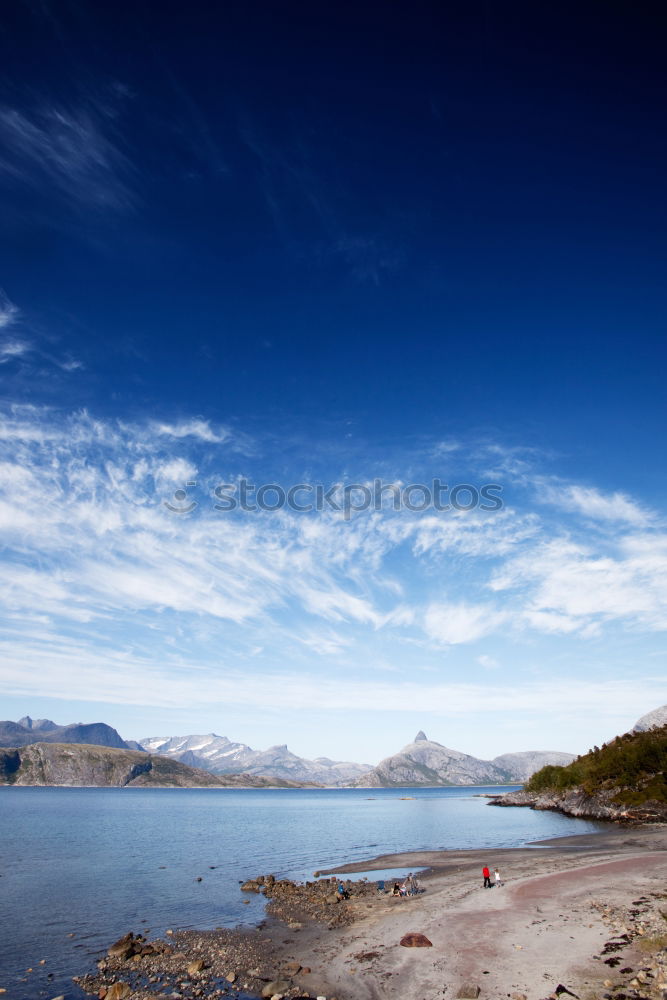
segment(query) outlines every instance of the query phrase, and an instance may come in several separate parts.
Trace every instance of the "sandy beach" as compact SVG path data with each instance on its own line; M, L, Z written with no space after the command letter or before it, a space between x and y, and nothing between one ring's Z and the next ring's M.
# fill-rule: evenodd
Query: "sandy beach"
M327 912L345 917L345 922L312 920L295 905L283 922L272 916L261 930L235 936L235 932L185 932L174 937L174 948L151 966L161 987L176 982L179 996L223 996L229 981L256 994L336 998L340 1000L432 1000L462 996L541 1000L565 988L583 1000L595 998L667 997L667 880L667 827L610 828L608 833L564 838L528 848L474 851L423 852L380 857L344 868L346 878L359 871L394 869L404 873L428 867L420 877L424 891L415 897L398 898L373 891L330 906ZM124 979L122 963L103 962L102 975L86 984L96 992L114 979ZM485 864L501 871L503 886L483 889L481 870ZM424 934L432 946L406 947L399 943L406 934ZM199 957L202 969L186 974L194 957ZM150 993L138 989L126 996L145 997ZM282 984L273 994L266 992L271 982Z

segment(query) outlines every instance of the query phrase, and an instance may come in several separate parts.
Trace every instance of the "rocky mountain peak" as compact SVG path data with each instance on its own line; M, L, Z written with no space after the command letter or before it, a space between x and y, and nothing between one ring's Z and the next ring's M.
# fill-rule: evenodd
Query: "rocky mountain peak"
M633 732L643 732L648 731L654 728L659 728L667 724L667 705L663 705L642 716L635 724L633 728Z
M18 725L19 725L30 731L51 731L58 728L57 724L48 719L40 719L34 720L28 715L18 720Z
M420 730L415 737L413 742L419 742L424 741L428 742L428 739L424 731Z

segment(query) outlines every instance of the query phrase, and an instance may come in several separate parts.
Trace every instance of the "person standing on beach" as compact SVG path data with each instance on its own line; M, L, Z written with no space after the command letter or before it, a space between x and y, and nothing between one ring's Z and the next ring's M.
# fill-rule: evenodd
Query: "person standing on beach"
M488 866L484 866L482 870L483 880L483 887L491 887L490 872Z
M496 887L500 887L502 885L501 878L500 874L498 868L494 869L494 875L495 885Z

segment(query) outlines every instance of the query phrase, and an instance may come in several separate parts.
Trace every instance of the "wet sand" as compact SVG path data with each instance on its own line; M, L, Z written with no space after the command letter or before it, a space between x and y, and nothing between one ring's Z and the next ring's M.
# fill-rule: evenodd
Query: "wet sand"
M350 927L331 932L309 933L300 941L299 960L312 968L312 974L299 980L314 995L336 996L339 1000L387 998L423 1000L454 997L465 982L479 986L481 998L524 994L528 1000L541 1000L562 984L581 996L602 997L611 971L600 955L612 933L599 908L628 908L641 893L659 892L654 898L654 910L667 907L667 828L636 829L610 828L608 832L545 842L537 848L473 851L423 852L386 856L346 867L345 871L397 868L406 871L425 865L432 871L421 878L425 893L408 899L383 896ZM482 865L499 868L504 884L490 890L482 888ZM432 942L433 948L404 948L399 943L404 933L422 933Z

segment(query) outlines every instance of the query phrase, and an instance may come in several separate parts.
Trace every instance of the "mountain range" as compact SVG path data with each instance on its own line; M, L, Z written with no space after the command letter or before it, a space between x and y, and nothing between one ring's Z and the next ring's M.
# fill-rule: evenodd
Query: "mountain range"
M362 775L371 771L371 765L336 761L323 757L312 760L301 758L291 752L285 744L273 746L264 751L254 750L246 744L233 742L226 737L212 734L177 737L150 737L140 740L140 745L148 751L175 759L191 766L202 768L219 775L242 771L249 775L268 776L303 783L313 783L331 786L342 786L350 784Z
M355 783L359 786L380 787L425 785L465 785L521 783L546 764L566 765L574 759L574 755L555 751L531 751L504 754L490 761L485 761L449 748L427 738L424 732L420 731L413 741L396 754L386 758L368 773L359 778Z
M217 776L201 769L193 768L174 760L140 751L85 744L61 744L53 742L37 742L18 748L0 748L0 785L53 786L138 787L269 787L277 784L292 787L289 782L241 774Z
M46 719L32 720L28 715L17 722L0 721L0 747L9 748L17 748L36 743L85 744L120 749L138 749L137 744L132 741L125 742L115 729L103 723L84 724L79 723L62 726Z
M273 746L263 751L212 733L203 735L148 737L139 742L123 740L115 729L103 723L59 725L48 719L32 719L27 715L17 722L0 722L0 747L18 748L37 743L82 744L145 752L217 775L226 776L242 773L248 776L298 784L315 784L338 787L351 785L374 787L522 783L545 765L568 765L575 755L556 751L530 751L503 754L491 760L480 759L429 740L421 730L412 742L375 766L320 757L313 760L302 758L291 752L285 744ZM634 731L642 731L667 723L667 706L663 706L643 716L635 723Z

